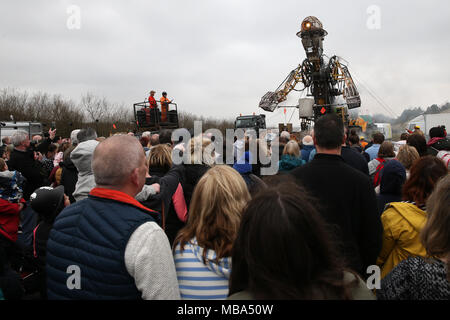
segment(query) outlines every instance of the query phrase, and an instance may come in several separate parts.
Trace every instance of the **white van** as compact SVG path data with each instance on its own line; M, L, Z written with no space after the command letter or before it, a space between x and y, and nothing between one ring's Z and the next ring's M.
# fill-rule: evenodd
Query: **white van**
M392 131L391 124L389 123L374 123L374 125L376 125L378 131L383 134L386 140L391 140L392 138Z

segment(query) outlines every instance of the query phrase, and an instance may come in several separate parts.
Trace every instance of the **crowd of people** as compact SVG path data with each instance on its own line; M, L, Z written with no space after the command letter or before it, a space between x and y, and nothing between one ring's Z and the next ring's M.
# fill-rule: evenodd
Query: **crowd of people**
M220 164L212 135L191 135L190 141L173 141L170 129L157 133L144 132L138 138L132 133L99 138L92 128L74 130L66 140L51 129L46 135L29 138L28 133L19 131L2 140L0 166L0 299L239 299L342 299L347 300L450 299L450 144L444 127L431 128L428 139L421 132L403 134L398 142L386 141L382 133L374 133L370 142L365 142L352 130L348 130L337 115L329 114L319 118L312 131L300 138L284 131L274 140L258 144L258 152L252 152L248 138L236 139L233 146L233 163ZM278 174L270 176L263 175L258 155L262 153L279 155ZM366 285L373 266L379 268L380 284L374 288ZM176 164L173 157L189 154L189 162Z

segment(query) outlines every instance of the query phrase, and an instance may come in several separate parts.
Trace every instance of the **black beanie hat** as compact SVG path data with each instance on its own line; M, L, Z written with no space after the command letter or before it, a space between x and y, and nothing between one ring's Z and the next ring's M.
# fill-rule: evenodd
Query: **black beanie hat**
M64 186L61 185L55 188L49 187L41 187L36 190L30 197L31 206L33 210L39 214L42 218L47 219L52 219L61 211L64 206Z

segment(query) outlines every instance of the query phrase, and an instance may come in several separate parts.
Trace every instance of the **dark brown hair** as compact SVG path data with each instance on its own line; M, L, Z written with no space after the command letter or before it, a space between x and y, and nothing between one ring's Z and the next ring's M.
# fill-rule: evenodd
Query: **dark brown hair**
M378 153L378 157L381 158L395 157L394 147L391 141L384 141L380 146Z
M57 153L58 151L58 153L61 152L64 154L64 152L72 145L68 142L66 142L62 143L61 145L59 145Z
M140 142L143 147L147 147L149 143L150 139L150 138L146 136L142 136L139 141L140 141Z
M294 182L285 179L275 187L272 180L270 187L256 194L244 211L239 232L233 247L232 262L232 269L229 285L229 295L245 290L249 292L255 299L351 299L351 289L359 280L349 282L344 280L344 263L341 257L337 254L336 243L331 240L328 228L313 204L313 199L299 186Z
M360 139L358 135L354 134L350 134L350 137L349 135L348 140L351 144L352 145L359 145L360 141Z
M77 147L72 145L70 146L69 147L69 148L64 151L63 156L63 161L64 161L69 158L70 158L70 155L72 151Z
M442 160L430 155L431 156L426 156L419 159L414 162L410 170L410 176L403 188L403 200L415 202L417 206L421 206L425 204L428 197L432 192L436 183L439 179L447 174L447 169Z
M421 157L427 155L427 148L426 141L423 135L422 135L418 133L414 133L410 135L409 135L407 139L407 144L411 146L415 147Z
M51 143L48 147L47 152L45 153L51 152L55 152L56 154L58 147L56 144Z
M0 158L0 171L4 171L5 167L6 167L6 163L4 159L2 158Z
M342 145L344 137L344 126L342 120L335 113L331 113L320 117L315 124L314 129L314 137L316 145L322 148L330 150L338 148Z
M376 144L382 144L384 142L385 138L383 134L379 132L375 132L377 133L374 133L372 137L373 137L373 142Z
M408 133L402 133L400 136L400 140L407 140L407 139L409 135Z

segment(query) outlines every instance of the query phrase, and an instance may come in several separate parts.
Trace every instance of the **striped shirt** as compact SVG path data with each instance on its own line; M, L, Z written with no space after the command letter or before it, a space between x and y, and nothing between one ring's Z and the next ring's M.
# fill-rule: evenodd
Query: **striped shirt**
M180 253L180 245L175 246L174 259L177 275L181 297L182 299L189 300L217 299L219 300L226 299L228 295L228 284L231 266L231 257L228 257L220 259L218 265L215 260L217 254L212 250L207 250L206 259L206 265L203 261L203 249L197 243L194 237L186 244L182 253Z
M420 206L418 205L413 201L400 201L404 203L409 203L414 205L423 211L427 212L426 211L426 204Z

